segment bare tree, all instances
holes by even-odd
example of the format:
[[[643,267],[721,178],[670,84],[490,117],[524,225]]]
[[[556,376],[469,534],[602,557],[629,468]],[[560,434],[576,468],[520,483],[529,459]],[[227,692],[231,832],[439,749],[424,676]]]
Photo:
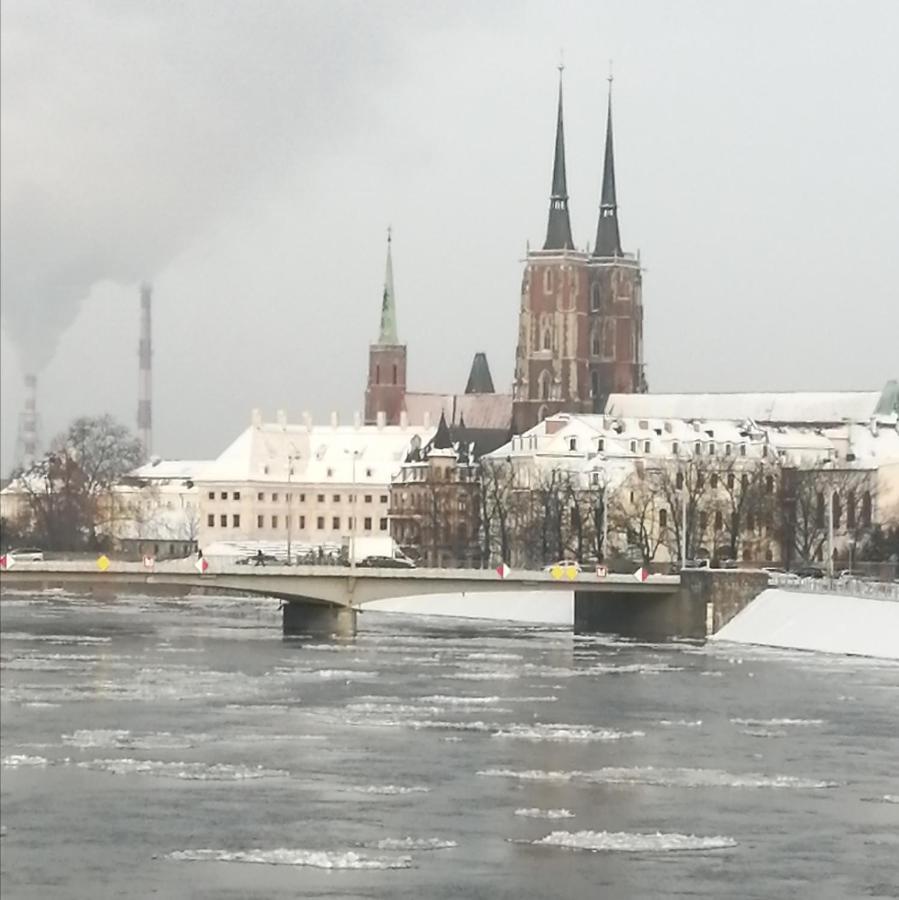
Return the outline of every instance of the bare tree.
[[[125,472],[139,464],[142,456],[140,443],[125,427],[107,415],[96,418],[79,417],[67,430],[53,441],[50,451],[29,468],[16,476],[26,493],[35,535],[48,549],[77,549],[83,547],[98,548],[105,524],[116,513],[111,490]]]

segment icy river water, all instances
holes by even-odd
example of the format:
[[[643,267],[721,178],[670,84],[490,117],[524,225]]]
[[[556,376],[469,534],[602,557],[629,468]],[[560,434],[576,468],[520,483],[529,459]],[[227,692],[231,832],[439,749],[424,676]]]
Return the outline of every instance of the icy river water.
[[[683,643],[653,645],[573,635],[567,629],[367,613],[354,640],[282,639],[277,602],[204,596],[175,601],[136,596],[106,601],[5,592],[1,600],[2,806],[0,889],[3,898],[492,898],[834,898],[899,896],[899,664],[871,660]]]

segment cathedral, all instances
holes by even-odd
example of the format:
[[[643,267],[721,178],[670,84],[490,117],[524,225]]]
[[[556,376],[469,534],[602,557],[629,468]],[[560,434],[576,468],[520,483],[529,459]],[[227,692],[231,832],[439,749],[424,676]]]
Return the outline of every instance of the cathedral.
[[[378,340],[370,345],[365,407],[366,424],[435,423],[443,416],[451,431],[477,441],[479,453],[488,451],[553,414],[601,412],[610,393],[641,393],[646,391],[643,352],[642,280],[639,256],[622,251],[617,208],[612,131],[611,79],[608,104],[603,173],[596,237],[592,251],[575,249],[570,224],[566,172],[562,88],[560,75],[552,182],[546,238],[541,250],[528,249],[522,281],[513,393],[496,394],[484,353],[475,355],[465,392],[448,394],[411,392],[407,389],[407,348],[398,338],[390,236],[388,240],[387,260]]]
[[[612,128],[611,79],[607,115],[603,175],[596,236],[592,252],[575,249],[570,224],[566,173],[562,89],[560,77],[553,172],[546,239],[541,250],[528,250],[522,284],[513,396],[512,433],[520,434],[548,416],[560,412],[584,413],[601,412],[610,393],[641,393],[647,390],[643,360],[643,321],[641,265],[638,256],[622,251],[617,208]]]

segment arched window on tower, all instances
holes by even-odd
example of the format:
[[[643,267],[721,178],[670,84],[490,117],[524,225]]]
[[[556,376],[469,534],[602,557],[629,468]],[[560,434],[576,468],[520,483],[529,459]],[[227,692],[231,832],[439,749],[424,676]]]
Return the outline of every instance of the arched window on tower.
[[[550,400],[551,376],[549,370],[545,370],[538,376],[538,392],[540,400]]]
[[[542,346],[543,350],[552,350],[552,335],[550,329],[546,328],[543,333]]]
[[[600,379],[598,371],[595,370],[591,372],[591,397],[597,398],[600,393]]]
[[[392,370],[392,374],[393,378],[392,382],[395,386],[398,382],[397,380],[398,376],[398,369],[396,364],[394,364]]]
[[[598,326],[595,325],[591,333],[591,354],[598,357],[601,353],[601,345],[600,330]]]
[[[375,382],[376,384],[380,384],[380,365],[376,364],[375,378]]]
[[[591,312],[599,312],[601,305],[601,295],[599,283],[594,282],[591,286]]]
[[[553,292],[553,272],[551,268],[545,268],[543,274],[543,283],[544,293],[549,294]]]

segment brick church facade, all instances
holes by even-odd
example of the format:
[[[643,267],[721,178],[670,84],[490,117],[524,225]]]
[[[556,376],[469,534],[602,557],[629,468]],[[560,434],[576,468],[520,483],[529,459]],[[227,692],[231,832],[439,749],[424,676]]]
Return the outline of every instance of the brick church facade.
[[[550,415],[560,412],[585,413],[602,411],[609,394],[646,392],[643,352],[642,278],[639,257],[622,250],[619,230],[612,133],[611,89],[609,96],[603,176],[596,237],[592,252],[575,249],[570,226],[565,158],[562,88],[560,77],[552,187],[546,238],[542,249],[528,251],[522,283],[518,341],[513,392],[512,433],[520,434]]]
[[[641,393],[647,391],[643,357],[642,277],[639,256],[622,251],[619,228],[612,134],[611,87],[609,92],[603,176],[594,249],[576,250],[571,231],[566,173],[562,91],[560,76],[551,195],[546,238],[541,250],[528,249],[522,281],[514,380],[511,394],[496,394],[485,355],[476,354],[465,392],[448,394],[409,392],[407,384],[407,348],[398,339],[390,237],[378,340],[370,345],[364,421],[373,424],[429,424],[444,418],[455,439],[476,440],[478,452],[486,452],[504,443],[510,435],[522,433],[549,416],[561,412],[582,413],[601,412],[610,393]]]

